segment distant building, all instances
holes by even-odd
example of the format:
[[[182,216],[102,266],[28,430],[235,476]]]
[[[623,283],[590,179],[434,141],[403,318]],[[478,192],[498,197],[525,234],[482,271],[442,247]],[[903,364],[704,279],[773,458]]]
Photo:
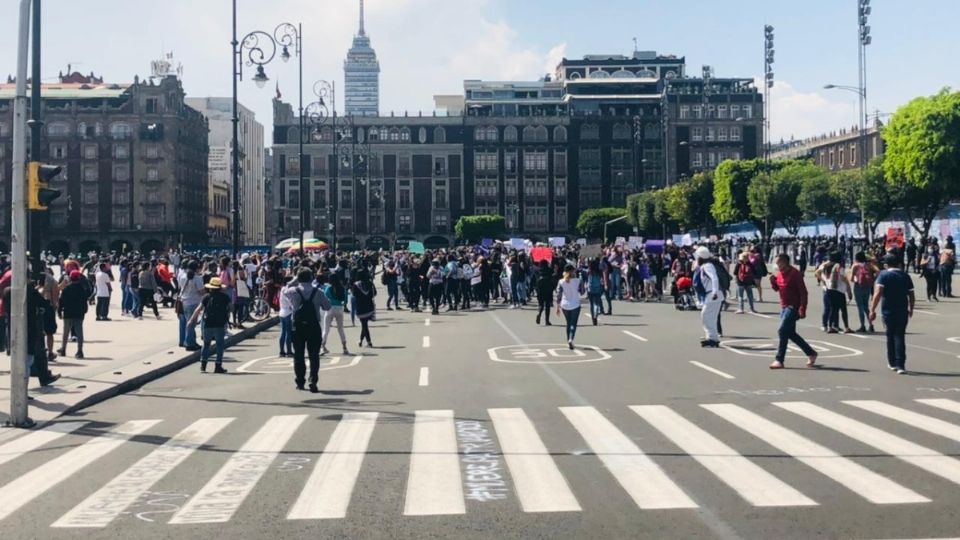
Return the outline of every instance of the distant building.
[[[232,230],[230,226],[232,202],[230,198],[231,188],[231,154],[229,146],[211,146],[208,164],[209,173],[208,216],[208,240],[210,245],[221,246],[230,245],[232,237]]]
[[[365,34],[364,19],[364,1],[360,0],[359,32],[354,38],[352,47],[348,52],[344,65],[345,85],[345,105],[346,115],[375,116],[379,113],[379,78],[380,68],[375,51],[371,46],[369,37]]]
[[[240,213],[241,243],[247,245],[264,245],[267,240],[265,218],[264,195],[264,127],[256,120],[254,112],[241,104],[238,108],[239,124],[240,176]],[[232,169],[232,157],[229,152],[232,145],[232,99],[224,97],[207,97],[205,98],[186,98],[187,104],[201,112],[207,118],[210,127],[209,142],[211,148],[226,148],[228,207],[230,233],[227,242],[232,242],[232,210],[233,206]],[[215,189],[222,192],[223,183]],[[219,216],[215,221],[223,223]],[[215,157],[211,153],[211,160]]]
[[[208,160],[207,123],[202,114],[185,104],[181,82],[175,72],[155,72],[156,77],[124,84],[105,83],[102,78],[75,73],[61,74],[59,83],[42,84],[44,140],[39,160],[64,167],[52,186],[63,193],[49,208],[49,227],[43,248],[54,253],[139,250],[147,252],[185,244],[206,244],[208,223]],[[10,78],[7,84],[0,84],[0,236],[9,240],[10,231],[13,101],[15,86]]]
[[[881,127],[879,123],[866,129],[861,139],[859,128],[855,127],[801,140],[793,140],[773,145],[770,158],[776,160],[791,159],[809,159],[819,166],[832,171],[858,168],[885,153],[885,144],[881,135]],[[863,152],[859,149],[864,146]]]

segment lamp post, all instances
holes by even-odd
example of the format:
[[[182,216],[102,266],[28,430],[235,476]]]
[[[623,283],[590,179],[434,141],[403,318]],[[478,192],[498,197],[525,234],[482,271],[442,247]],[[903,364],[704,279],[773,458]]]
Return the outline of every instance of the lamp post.
[[[866,164],[865,156],[866,148],[865,124],[866,120],[864,115],[865,97],[865,88],[843,85],[826,84],[823,89],[835,89],[849,91],[857,94],[859,98],[860,110],[858,115],[859,119],[858,144],[858,162],[861,172],[865,170]],[[865,211],[861,207],[861,225],[863,229],[864,236],[869,243],[869,231],[866,222]]]
[[[765,42],[764,47],[764,69],[765,73],[764,96],[764,137],[763,141],[764,147],[764,159],[768,164],[770,160],[770,116],[772,108],[770,101],[770,92],[774,85],[774,74],[773,67],[775,58],[774,37],[774,26],[765,24],[764,29]]]
[[[332,118],[333,136],[332,141],[332,154],[334,158],[334,167],[331,175],[332,181],[328,194],[328,201],[318,201],[317,204],[328,206],[327,220],[329,225],[335,220],[334,209],[338,187],[337,183],[339,175],[338,143],[336,99],[335,82],[319,80],[313,84],[313,92],[318,100],[306,106],[304,112],[311,127],[310,129],[311,135],[320,134],[314,139],[325,142],[319,128]],[[335,248],[336,241],[335,237],[330,239]],[[334,227],[328,227],[332,231]]]
[[[277,44],[271,35],[261,31],[253,31],[244,36],[242,40],[237,39],[237,0],[232,0],[232,170],[233,205],[231,213],[233,233],[232,244],[234,255],[239,256],[240,248],[240,170],[238,83],[242,80],[244,62],[249,66],[256,66],[256,73],[252,78],[258,88],[263,88],[269,79],[263,67],[276,56]]]

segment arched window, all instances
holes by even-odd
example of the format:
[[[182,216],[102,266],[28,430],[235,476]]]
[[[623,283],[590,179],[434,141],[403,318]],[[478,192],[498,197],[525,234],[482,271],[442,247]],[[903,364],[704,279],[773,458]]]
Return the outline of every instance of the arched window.
[[[636,76],[632,72],[622,69],[612,73],[611,78],[633,78]]]
[[[410,142],[411,138],[411,133],[409,129],[405,127],[400,129],[400,138],[401,142]]]
[[[79,122],[77,125],[77,135],[82,138],[86,137],[87,124],[84,122]]]
[[[444,127],[436,127],[433,134],[434,144],[442,144],[446,143],[446,133]]]
[[[535,128],[532,126],[526,126],[523,130],[523,142],[535,142],[536,138]]]
[[[333,142],[334,137],[334,133],[331,127],[327,126],[320,129],[320,142]]]
[[[512,126],[507,126],[504,131],[504,142],[517,142],[518,138],[518,132],[516,127]]]
[[[418,131],[418,143],[423,144],[427,142],[427,132],[425,127],[420,127]]]
[[[535,131],[535,140],[538,142],[548,142],[548,129],[544,126],[538,126]]]
[[[377,142],[379,139],[379,132],[378,128],[374,127],[370,127],[368,131],[368,137],[371,142]]]
[[[496,142],[498,139],[498,132],[496,126],[482,126],[475,129],[475,140],[479,141],[483,141]]]
[[[299,128],[295,127],[288,128],[287,137],[287,142],[289,143],[300,142],[300,133]]]
[[[388,128],[384,127],[379,128],[380,134],[380,140],[385,142],[389,140],[389,132]]]
[[[644,69],[637,72],[637,77],[640,78],[657,78],[657,74],[653,71],[648,69]]]
[[[392,142],[398,142],[400,139],[400,131],[396,128],[390,128],[389,133],[389,140]]]
[[[554,142],[567,142],[567,129],[563,126],[556,126],[554,129],[553,136]]]
[[[70,135],[70,127],[68,123],[62,122],[53,122],[48,125],[47,131],[50,137],[66,137]]]
[[[132,129],[129,124],[122,122],[117,122],[110,124],[109,129],[110,137],[114,139],[127,139],[132,137]]]
[[[588,140],[594,140],[599,139],[599,127],[597,124],[590,123],[584,124],[581,128],[581,139]]]
[[[631,138],[631,130],[629,124],[618,123],[613,126],[613,139],[618,140],[623,140]]]
[[[609,73],[603,70],[598,70],[590,73],[588,78],[595,79],[606,79],[610,77]]]

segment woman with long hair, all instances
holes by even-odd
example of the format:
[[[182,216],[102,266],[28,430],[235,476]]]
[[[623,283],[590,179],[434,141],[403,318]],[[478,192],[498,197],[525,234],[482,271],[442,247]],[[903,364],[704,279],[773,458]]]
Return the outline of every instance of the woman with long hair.
[[[605,284],[603,273],[600,267],[600,261],[595,258],[589,262],[587,274],[587,281],[588,285],[587,292],[589,303],[592,322],[595,327],[598,323],[598,316],[604,313],[603,305],[602,301],[604,296]]]
[[[376,295],[376,290],[370,278],[369,272],[365,269],[361,269],[357,274],[357,280],[351,285],[351,293],[356,302],[355,310],[357,318],[361,320],[361,332],[359,346],[362,346],[365,338],[368,347],[373,347],[369,327],[369,323],[375,316],[375,308],[374,299]]]
[[[344,306],[347,300],[347,292],[344,282],[344,277],[342,273],[338,272],[334,272],[330,274],[329,283],[324,287],[323,291],[329,300],[332,308],[324,313],[323,325],[322,354],[328,354],[327,341],[329,337],[331,328],[335,321],[341,341],[343,354],[345,356],[350,355],[347,344],[344,328]]]
[[[557,289],[557,316],[562,310],[566,323],[566,331],[568,346],[572,351],[574,348],[574,341],[579,317],[581,309],[580,305],[581,295],[583,291],[582,284],[580,278],[576,277],[577,273],[576,270],[572,264],[567,264],[564,269],[563,277],[558,284]]]
[[[550,312],[552,305],[552,296],[555,289],[555,283],[553,279],[553,273],[547,260],[544,259],[539,262],[539,270],[537,276],[537,286],[536,286],[538,305],[538,312],[536,318],[536,325],[541,324],[541,316],[545,314],[546,320],[546,326],[551,326],[550,317]]]

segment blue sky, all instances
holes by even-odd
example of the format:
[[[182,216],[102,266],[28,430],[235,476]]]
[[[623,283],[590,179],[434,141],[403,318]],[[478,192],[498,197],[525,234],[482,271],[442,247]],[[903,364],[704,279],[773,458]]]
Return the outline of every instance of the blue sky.
[[[856,84],[856,0],[726,0],[593,0],[367,0],[367,29],[381,60],[382,111],[431,111],[433,94],[461,92],[463,79],[535,79],[562,57],[576,58],[591,53],[630,53],[635,36],[641,49],[686,56],[690,73],[698,73],[702,64],[711,64],[718,76],[758,77],[762,71],[763,23],[776,26],[776,78],[772,132],[775,137],[808,136],[856,123],[855,94],[821,89],[825,83]],[[229,0],[45,0],[44,5],[44,79],[50,79],[71,62],[84,72],[94,71],[112,81],[126,82],[148,73],[149,63],[167,49],[184,65],[184,85],[190,96],[230,95]],[[960,78],[950,51],[960,50],[960,38],[954,27],[960,16],[958,0],[873,0],[870,23],[874,41],[868,50],[870,109],[891,112],[914,96],[933,93],[943,86],[960,87]],[[307,89],[318,78],[334,78],[342,88],[342,61],[356,28],[358,0],[239,0],[241,30],[270,29],[284,21],[304,23]],[[272,120],[270,102],[277,82],[286,100],[295,98],[295,67],[278,63],[267,68],[272,80],[269,89],[257,90],[249,81],[242,84],[241,98],[266,125]],[[0,20],[0,76],[15,71],[15,16]],[[6,13],[13,14],[15,0],[5,0]]]

